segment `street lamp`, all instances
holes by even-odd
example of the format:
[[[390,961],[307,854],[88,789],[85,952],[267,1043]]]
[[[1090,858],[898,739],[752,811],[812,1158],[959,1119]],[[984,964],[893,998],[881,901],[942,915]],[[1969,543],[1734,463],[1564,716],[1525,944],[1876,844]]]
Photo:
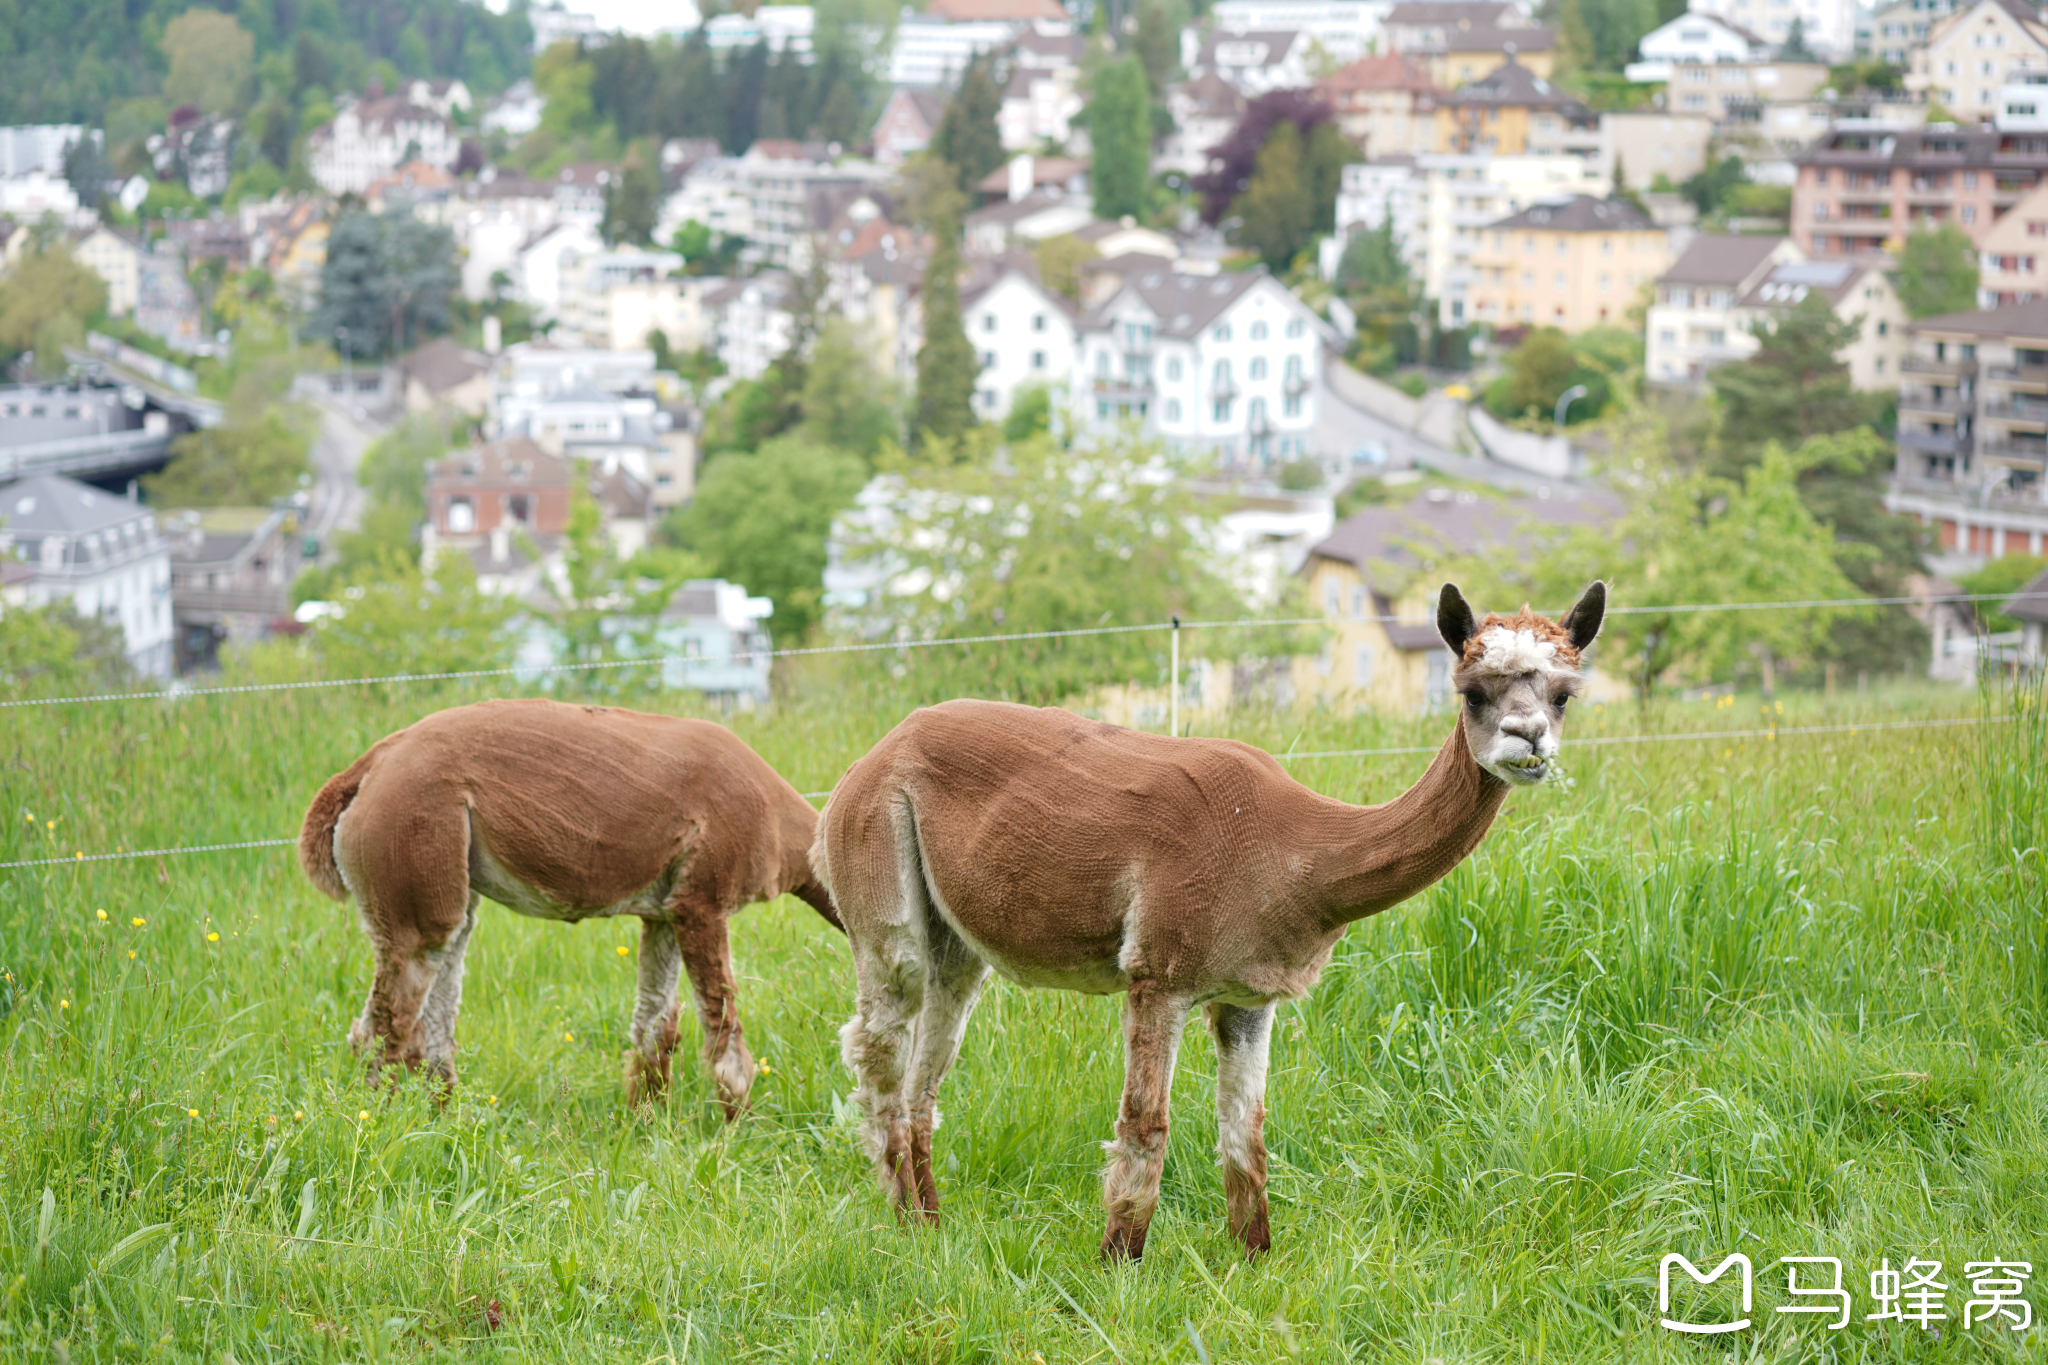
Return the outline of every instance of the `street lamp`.
[[[1568,409],[1573,400],[1587,396],[1588,390],[1584,384],[1570,386],[1560,395],[1555,408],[1554,425],[1562,431]]]

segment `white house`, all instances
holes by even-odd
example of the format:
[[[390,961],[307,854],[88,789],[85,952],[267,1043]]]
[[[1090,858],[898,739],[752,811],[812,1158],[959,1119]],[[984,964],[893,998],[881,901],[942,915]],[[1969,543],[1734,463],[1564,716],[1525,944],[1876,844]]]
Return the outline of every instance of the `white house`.
[[[538,128],[545,104],[530,79],[522,78],[494,100],[489,102],[479,121],[484,132],[501,131],[516,139]]]
[[[398,95],[355,101],[340,110],[334,119],[311,132],[307,145],[308,164],[315,181],[329,193],[362,192],[409,160],[419,160],[446,171],[456,164],[461,142],[447,118]]]
[[[1313,82],[1307,61],[1312,41],[1300,31],[1284,30],[1232,32],[1216,29],[1206,36],[1190,69],[1193,74],[1214,73],[1249,97],[1277,89],[1306,87]]]
[[[708,331],[712,334],[718,357],[734,379],[757,379],[788,349],[796,324],[787,304],[791,283],[787,272],[770,270],[743,280],[728,281],[705,289],[702,306]]]
[[[465,82],[457,78],[421,79],[411,80],[405,87],[405,96],[413,104],[431,110],[444,118],[452,119],[458,111],[466,112],[473,107],[473,97]]]
[[[1640,60],[1627,66],[1625,74],[1631,82],[1668,83],[1680,64],[1715,64],[1723,62],[1768,62],[1776,55],[1774,46],[1755,34],[1729,20],[1707,13],[1687,13],[1651,31],[1638,42]]]
[[[682,267],[682,258],[674,253],[622,245],[590,252],[565,252],[560,258],[560,291],[556,314],[559,324],[589,346],[614,345],[608,299],[614,289],[660,283]],[[636,345],[645,343],[645,331],[630,341]]]
[[[1704,14],[1723,19],[1756,34],[1774,49],[1788,39],[1793,18],[1799,19],[1807,46],[1823,60],[1847,60],[1855,50],[1858,9],[1857,0],[1691,0],[1690,9],[1694,15]]]
[[[1540,201],[1581,194],[1605,197],[1611,187],[1605,168],[1592,159],[1574,156],[1441,153],[1416,158],[1424,183],[1419,215],[1424,241],[1422,250],[1424,295],[1438,300],[1441,325],[1458,327],[1469,320],[1467,296],[1472,279],[1471,255],[1481,244],[1482,228]]]
[[[964,328],[981,364],[972,401],[979,417],[998,421],[1009,411],[1018,390],[1034,383],[1065,391],[1075,374],[1076,334],[1072,305],[1065,297],[1044,288],[1029,262],[1007,259],[991,263],[981,277],[962,289],[961,300]],[[1065,399],[1055,397],[1055,403],[1064,408]]]
[[[708,46],[720,52],[751,48],[765,41],[771,53],[793,51],[803,56],[811,53],[815,20],[814,9],[808,5],[771,4],[758,6],[751,16],[738,11],[717,15],[704,24],[702,29]]]
[[[1166,138],[1155,160],[1155,170],[1180,172],[1191,176],[1207,170],[1210,150],[1228,137],[1245,111],[1247,100],[1242,92],[1216,72],[1208,72],[1168,88],[1166,102],[1176,128]]]
[[[1339,191],[1335,203],[1335,228],[1324,273],[1330,277],[1345,245],[1354,233],[1377,230],[1391,218],[1394,238],[1412,273],[1421,274],[1427,249],[1427,236],[1423,219],[1426,183],[1413,158],[1401,157],[1380,161],[1351,163],[1342,168]]]
[[[682,224],[694,221],[711,229],[714,233],[743,238],[753,235],[753,199],[750,170],[740,158],[710,157],[692,164],[679,185],[663,202],[656,231],[657,240],[668,241]]]
[[[551,319],[560,315],[565,287],[565,272],[577,260],[603,251],[602,241],[594,230],[580,223],[564,223],[545,231],[525,244],[518,253],[513,279],[517,296],[543,318]]]
[[[1381,20],[1391,5],[1384,0],[1218,0],[1211,11],[1215,28],[1228,31],[1296,31],[1304,34],[1338,63],[1352,62],[1372,51],[1381,38]]]
[[[23,593],[25,605],[36,608],[67,600],[82,617],[99,619],[122,629],[129,663],[140,674],[167,679],[173,668],[173,626],[169,550],[148,507],[60,475],[35,475],[0,490],[0,558],[18,559],[34,573]]]
[[[110,316],[123,317],[131,313],[136,305],[140,285],[142,251],[132,232],[100,224],[85,234],[72,247],[74,257],[103,280],[107,288],[106,310]]]
[[[1046,142],[1065,145],[1073,132],[1072,121],[1085,104],[1077,89],[1078,68],[1072,66],[1049,68],[1017,65],[1013,68],[998,111],[998,128],[1002,146],[1009,151],[1024,153]]]
[[[889,81],[894,85],[950,88],[957,83],[962,72],[976,56],[1005,47],[1018,33],[1018,25],[1005,21],[989,20],[953,22],[932,14],[906,14],[898,22],[889,64]]]
[[[1027,245],[1053,237],[1075,233],[1095,221],[1086,199],[1035,196],[992,204],[967,215],[963,222],[964,250],[971,255],[997,255],[1015,245]]]
[[[1223,465],[1255,470],[1309,455],[1325,336],[1323,322],[1290,291],[1262,270],[1199,276],[1164,268],[1134,276],[1105,304],[1083,316],[1079,328],[1080,366],[1072,384],[1081,417],[1104,427],[1131,420],[1177,449],[1212,450]]]

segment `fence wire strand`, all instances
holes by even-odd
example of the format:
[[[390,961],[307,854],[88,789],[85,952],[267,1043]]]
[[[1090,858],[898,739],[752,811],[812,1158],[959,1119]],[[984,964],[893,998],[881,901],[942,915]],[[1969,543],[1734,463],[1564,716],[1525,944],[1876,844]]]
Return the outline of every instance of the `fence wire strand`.
[[[1596,736],[1570,741],[1566,747],[1591,747],[1764,738],[1774,739],[1818,735],[1902,730],[2004,723],[2017,719],[2012,716],[1970,716],[1939,719],[1702,731],[1667,734]],[[70,856],[0,862],[0,870],[63,866],[134,859],[296,846],[296,837],[217,843],[193,846],[88,854],[77,852]],[[1443,747],[1441,742],[1431,745],[1276,753],[1271,755],[1282,763],[1326,759],[1434,754]],[[807,801],[829,797],[829,790],[800,793]]]
[[[959,637],[883,641],[739,651],[714,658],[672,656],[376,676],[104,693],[62,697],[0,700],[0,710],[21,708],[238,695],[347,687],[510,677],[524,681],[552,675],[713,663],[722,664],[836,654],[871,653],[1181,630],[1278,628],[1340,624],[1427,624],[1392,615],[1361,615],[1215,621],[1161,622]],[[1605,615],[1680,615],[1700,613],[1880,606],[2048,599],[2048,593],[2024,592],[1734,603],[1704,603],[1661,606],[1608,606]]]

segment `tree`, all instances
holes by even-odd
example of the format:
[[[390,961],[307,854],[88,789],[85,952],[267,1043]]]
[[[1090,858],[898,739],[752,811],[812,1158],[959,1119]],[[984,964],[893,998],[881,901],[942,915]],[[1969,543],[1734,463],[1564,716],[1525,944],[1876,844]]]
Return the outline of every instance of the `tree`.
[[[2001,599],[2016,594],[2048,565],[2048,557],[2023,554],[2010,554],[1989,561],[1977,571],[1959,577],[1957,581],[1966,593],[1973,595],[1997,594]],[[2022,629],[2021,621],[2003,614],[2000,599],[1972,604],[1987,633],[1998,633]]]
[[[77,195],[82,206],[97,210],[104,198],[109,183],[116,175],[105,154],[101,138],[89,133],[76,139],[66,147],[63,160],[63,170],[66,181]]]
[[[212,9],[192,7],[165,25],[160,46],[170,68],[163,82],[164,97],[174,105],[192,104],[211,114],[227,113],[239,108],[250,79],[254,56],[254,38],[231,16]]]
[[[1084,115],[1094,153],[1090,182],[1096,216],[1111,219],[1144,214],[1150,186],[1151,98],[1143,66],[1136,57],[1126,57],[1105,64],[1093,76],[1093,93]]]
[[[1081,267],[1100,256],[1096,246],[1072,234],[1062,234],[1040,240],[1032,252],[1043,286],[1078,304],[1082,290]]]
[[[806,639],[821,613],[827,538],[836,514],[851,505],[867,476],[860,460],[844,451],[787,437],[770,441],[753,454],[732,453],[718,457],[705,468],[692,501],[669,522],[666,535],[675,544],[700,556],[719,575],[775,602],[770,630],[780,645],[796,645]]]
[[[1709,372],[1709,381],[1720,407],[1722,444],[1729,457],[1739,462],[1753,457],[1767,441],[1801,442],[1812,436],[1847,430],[1877,421],[1886,401],[1882,395],[1859,392],[1850,382],[1848,366],[1836,356],[1859,335],[1859,322],[1839,320],[1822,294],[1812,292],[1794,306],[1779,312],[1773,322],[1757,327],[1758,350],[1746,360],[1719,365]]]
[[[959,436],[976,424],[971,400],[980,366],[965,332],[959,304],[958,281],[960,268],[957,225],[947,221],[936,226],[934,247],[926,268],[922,293],[925,336],[917,358],[916,417],[911,437],[919,444],[933,438],[944,440]]]
[[[581,482],[573,484],[562,553],[562,574],[547,581],[547,590],[555,605],[551,626],[561,645],[557,658],[564,663],[594,663],[639,656],[675,589],[704,570],[701,559],[684,551],[622,558],[604,525],[602,509]],[[645,684],[613,669],[572,675],[577,692],[614,694]]]
[[[449,327],[451,297],[456,283],[453,236],[447,228],[427,225],[401,210],[379,215],[359,213],[344,215],[331,231],[321,278],[321,300],[305,330],[309,339],[335,345],[338,328],[347,327],[347,347],[353,355],[392,354],[406,350]]]
[[[1216,225],[1235,210],[1235,201],[1249,188],[1258,158],[1279,123],[1292,123],[1305,150],[1317,126],[1331,122],[1330,107],[1309,90],[1282,89],[1269,92],[1252,100],[1229,136],[1210,151],[1212,169],[1195,178],[1194,187],[1202,197],[1202,218]]]
[[[481,592],[472,562],[462,553],[438,554],[430,570],[399,556],[363,568],[331,599],[339,611],[316,621],[308,635],[307,648],[329,677],[373,677],[509,667],[517,652],[519,606],[513,601]]]
[[[969,460],[945,466],[916,466],[886,476],[887,508],[850,529],[844,552],[850,562],[884,566],[893,586],[866,604],[862,631],[886,638],[935,639],[1059,629],[1080,622],[1109,625],[1166,621],[1171,614],[1228,619],[1246,610],[1216,536],[1219,506],[1203,500],[1170,457],[1151,446],[1118,439],[1089,450],[1064,446],[1041,434],[1012,442],[1003,461]],[[911,664],[923,695],[973,693],[1041,703],[1056,701],[1101,683],[1154,679],[1164,671],[1164,639],[1131,632],[985,646],[969,651],[920,650]]]
[[[0,613],[0,696],[11,698],[119,691],[134,685],[137,679],[127,657],[125,639],[120,624],[98,617],[80,617],[69,598],[39,609],[11,609]]]
[[[219,425],[188,433],[171,442],[171,459],[161,472],[144,477],[143,486],[153,506],[175,507],[262,506],[297,489],[308,470],[312,428],[302,411],[273,405],[254,413],[233,416]]]
[[[1253,250],[1272,270],[1283,272],[1309,237],[1313,220],[1313,206],[1304,174],[1302,141],[1297,127],[1288,121],[1277,124],[1259,153],[1248,186],[1232,206],[1237,222],[1233,240]]]
[[[629,243],[639,245],[651,245],[662,201],[661,175],[656,154],[647,144],[637,143],[627,152],[619,172],[606,190],[600,232],[607,244]]]
[[[1792,19],[1785,38],[1778,51],[1778,60],[1783,62],[1814,63],[1820,61],[1807,44],[1802,16],[1795,14]]]
[[[825,323],[814,344],[800,399],[802,417],[795,434],[814,445],[835,445],[871,461],[887,442],[901,440],[900,419],[892,384],[874,366],[872,348],[854,325],[839,317]]]
[[[993,73],[994,56],[982,53],[970,61],[934,133],[930,150],[952,168],[955,186],[971,197],[978,182],[1006,162],[998,125],[1002,95]]]
[[[1909,232],[1900,253],[1897,288],[1908,314],[1916,319],[1938,314],[1975,310],[1980,277],[1976,248],[1968,233],[1954,223],[1943,223],[1937,228]]]
[[[1348,293],[1406,292],[1411,282],[1407,265],[1389,213],[1378,225],[1352,234],[1340,256],[1336,283]]]
[[[1503,419],[1531,416],[1546,418],[1552,416],[1557,400],[1571,384],[1578,364],[1567,335],[1555,327],[1537,327],[1528,332],[1521,343],[1506,357],[1506,373],[1498,383],[1488,388],[1485,398],[1487,408]]]
[[[1722,208],[1723,202],[1740,185],[1746,182],[1746,169],[1740,158],[1731,155],[1709,163],[1705,168],[1688,178],[1680,187],[1681,193],[1692,202],[1702,216],[1715,214]]]
[[[78,262],[63,245],[52,243],[24,258],[0,280],[0,365],[36,348],[49,323],[68,317],[75,326],[100,313],[106,305],[106,286],[97,274]]]

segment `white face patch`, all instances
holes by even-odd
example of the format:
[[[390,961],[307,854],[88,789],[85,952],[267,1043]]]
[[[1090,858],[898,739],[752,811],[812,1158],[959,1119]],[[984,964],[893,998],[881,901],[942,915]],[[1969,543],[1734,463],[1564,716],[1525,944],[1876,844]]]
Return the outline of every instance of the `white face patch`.
[[[1533,672],[1549,675],[1568,674],[1576,671],[1558,657],[1558,646],[1552,641],[1541,639],[1532,631],[1511,629],[1503,625],[1493,625],[1479,635],[1484,648],[1481,656],[1472,667],[1482,676],[1516,677]]]

